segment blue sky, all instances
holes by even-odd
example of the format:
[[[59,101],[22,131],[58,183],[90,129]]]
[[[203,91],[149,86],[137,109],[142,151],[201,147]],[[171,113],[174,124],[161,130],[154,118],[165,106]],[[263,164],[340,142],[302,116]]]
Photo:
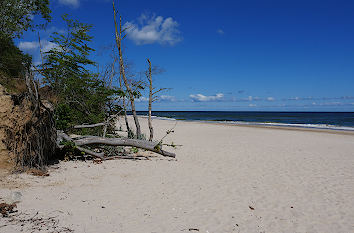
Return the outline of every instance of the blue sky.
[[[225,0],[214,1],[186,0],[119,0],[117,3],[124,22],[132,26],[125,41],[127,59],[133,63],[136,71],[146,70],[146,58],[150,58],[153,64],[163,67],[167,72],[155,77],[156,86],[173,88],[163,94],[159,102],[154,103],[154,110],[229,110],[233,111],[254,110],[277,111],[354,111],[354,1],[333,0],[329,1],[299,0],[279,1],[263,0],[235,1]],[[53,19],[47,30],[41,32],[43,46],[48,49],[55,45],[49,43],[49,34],[53,31],[61,31],[65,29],[60,19],[61,14],[67,13],[79,21],[94,25],[91,33],[94,37],[91,46],[98,51],[91,57],[102,66],[109,60],[109,52],[102,49],[113,42],[114,36],[111,1],[101,0],[52,0],[51,5]],[[29,32],[17,43],[21,49],[33,55],[35,61],[39,60],[37,40],[33,33]],[[146,99],[141,97],[137,104],[139,110],[145,110],[147,106]]]

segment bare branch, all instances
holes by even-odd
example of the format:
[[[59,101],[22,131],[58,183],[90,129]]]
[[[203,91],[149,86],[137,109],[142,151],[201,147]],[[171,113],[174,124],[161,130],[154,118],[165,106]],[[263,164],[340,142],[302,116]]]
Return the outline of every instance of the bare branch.
[[[160,88],[160,89],[152,93],[154,95],[162,91],[169,90],[172,88]]]
[[[82,147],[78,146],[76,146],[77,149],[83,152],[85,152],[85,153],[95,157],[97,157],[103,160],[105,159],[104,157],[104,153],[102,152],[103,153],[98,153]]]

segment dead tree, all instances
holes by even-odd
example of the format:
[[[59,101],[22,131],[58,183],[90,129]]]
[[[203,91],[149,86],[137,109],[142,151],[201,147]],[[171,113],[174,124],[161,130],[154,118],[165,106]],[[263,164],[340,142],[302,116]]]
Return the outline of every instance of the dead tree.
[[[152,84],[152,75],[151,62],[148,58],[147,60],[149,65],[148,71],[148,75],[147,75],[149,83],[149,95],[148,112],[148,125],[150,133],[149,140],[150,141],[154,140],[153,139],[153,129],[151,117],[152,111],[152,100],[153,96],[152,89],[153,89]]]
[[[136,128],[136,136],[138,139],[141,138],[141,132],[140,125],[136,112],[135,105],[135,101],[134,103],[135,98],[134,94],[126,76],[125,71],[125,67],[123,58],[122,45],[122,41],[126,36],[127,34],[123,33],[129,28],[126,28],[122,29],[122,20],[120,16],[119,19],[119,23],[118,25],[117,18],[117,12],[115,8],[114,0],[112,1],[113,7],[114,18],[115,30],[115,36],[116,44],[118,49],[119,55],[120,73],[122,78],[124,82],[125,87],[128,94],[132,112]]]
[[[105,159],[104,157],[104,153],[98,153],[82,147],[80,146],[91,145],[98,145],[121,146],[130,146],[139,148],[151,151],[162,155],[166,157],[170,157],[175,158],[176,154],[162,150],[162,145],[159,141],[157,144],[149,141],[136,139],[118,138],[106,138],[93,136],[89,136],[81,137],[77,139],[73,139],[63,132],[58,131],[58,138],[57,143],[60,147],[60,142],[64,140],[72,142],[75,144],[76,148],[92,156],[97,157],[101,159]]]
[[[111,68],[109,80],[109,84],[108,86],[110,90],[112,87],[113,78],[115,75],[115,64],[117,60],[117,59],[114,55],[114,59],[112,65],[111,63]],[[110,122],[114,117],[113,117],[109,115],[108,116],[105,121],[105,123],[103,129],[103,137],[106,137],[108,127]],[[113,101],[111,100],[109,100],[108,104],[110,108],[111,108]],[[115,115],[117,115],[116,113]]]
[[[126,127],[128,134],[129,135],[131,131],[130,126],[129,128],[129,123],[127,117],[127,107],[125,94],[122,99],[123,109],[124,118],[126,126]],[[122,89],[122,79],[121,74],[120,72],[119,80],[120,86],[121,91]]]
[[[166,88],[161,88],[155,91],[155,88],[153,87],[152,80],[152,74],[153,72],[151,63],[150,59],[147,59],[148,65],[148,69],[146,73],[146,76],[148,80],[149,86],[149,93],[148,112],[148,125],[150,133],[149,140],[150,141],[154,140],[153,139],[153,129],[151,116],[152,114],[152,103],[157,100],[158,100],[158,97],[156,95],[157,93],[168,89]]]

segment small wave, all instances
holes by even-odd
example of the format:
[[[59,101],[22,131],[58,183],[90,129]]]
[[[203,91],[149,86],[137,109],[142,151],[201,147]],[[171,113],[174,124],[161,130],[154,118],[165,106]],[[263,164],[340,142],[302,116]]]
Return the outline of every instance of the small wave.
[[[153,116],[154,115],[150,116],[154,119],[165,120],[175,121],[177,119],[170,117],[165,117]],[[139,117],[144,118],[148,118],[148,116],[146,115],[139,115]]]
[[[222,121],[221,123],[235,124],[238,125],[255,125],[270,126],[289,127],[308,128],[319,129],[338,130],[350,131],[354,131],[354,127],[349,127],[332,125],[322,124],[307,124],[287,123],[282,123],[262,122],[253,122],[233,121]]]

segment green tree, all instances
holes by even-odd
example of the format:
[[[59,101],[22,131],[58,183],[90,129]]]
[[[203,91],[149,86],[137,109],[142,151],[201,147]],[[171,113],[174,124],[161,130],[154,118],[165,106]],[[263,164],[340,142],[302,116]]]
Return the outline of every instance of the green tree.
[[[21,50],[17,47],[15,45],[12,39],[4,37],[0,37],[0,46],[1,50],[0,55],[0,70],[4,75],[9,76],[15,78],[19,78],[23,73],[26,69],[29,69],[32,60],[30,56],[26,54],[23,54]]]
[[[51,12],[49,5],[49,0],[0,0],[0,36],[12,38],[19,37],[22,35],[23,31],[27,31],[28,29],[32,29],[38,26],[43,26],[45,23],[39,24],[33,24],[33,19],[36,15],[40,15],[46,22],[50,22],[51,18],[50,14]]]
[[[88,69],[96,63],[89,59],[89,54],[95,50],[87,45],[93,38],[88,34],[92,26],[87,24],[81,23],[76,20],[70,19],[67,15],[63,15],[63,19],[67,25],[68,30],[67,34],[53,33],[51,42],[57,44],[57,47],[52,49],[44,55],[46,61],[42,66],[42,73],[44,77],[44,81],[49,85],[57,97],[56,108],[57,129],[66,129],[76,124],[89,123],[95,123],[102,122],[105,117],[106,105],[114,94],[119,93],[115,89],[105,87],[104,82],[97,77],[99,76]]]
[[[15,86],[23,86],[23,80],[21,80],[25,71],[28,70],[31,64],[31,56],[24,54],[14,45],[13,38],[20,38],[23,32],[29,29],[33,29],[39,26],[43,26],[51,20],[50,14],[51,12],[49,8],[49,0],[0,0],[0,83],[12,91],[16,92],[21,91]],[[44,21],[42,24],[34,24],[33,19],[36,15],[40,15]]]

